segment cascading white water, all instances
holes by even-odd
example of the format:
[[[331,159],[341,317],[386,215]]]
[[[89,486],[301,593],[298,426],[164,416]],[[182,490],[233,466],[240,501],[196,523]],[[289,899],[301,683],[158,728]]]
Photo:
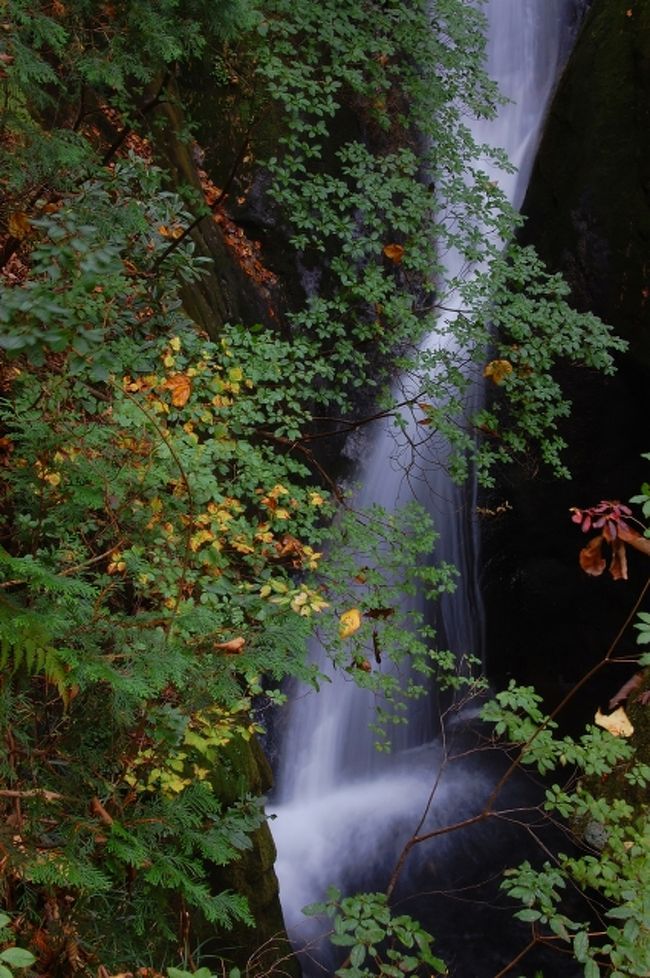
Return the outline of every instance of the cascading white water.
[[[371,696],[356,687],[344,671],[332,672],[324,660],[319,667],[333,679],[318,692],[300,689],[292,700],[277,781],[278,787],[272,828],[278,850],[277,872],[280,880],[281,898],[289,933],[298,940],[306,935],[300,907],[321,897],[327,885],[370,875],[379,851],[382,865],[388,865],[408,836],[426,802],[439,748],[434,744],[427,749],[386,758],[376,756],[369,727],[375,707]],[[515,207],[522,203],[546,107],[567,47],[576,0],[488,0],[485,9],[488,22],[488,71],[509,101],[491,121],[468,120],[477,141],[505,149],[517,171],[511,175],[485,165],[490,179],[497,180]],[[457,653],[480,650],[482,621],[477,575],[477,544],[471,504],[439,469],[427,475],[426,503],[442,536],[435,556],[459,567],[461,586],[444,605],[444,630],[448,647]],[[413,498],[413,490],[404,476],[404,466],[395,458],[396,442],[388,426],[368,441],[358,480],[363,486],[356,501],[359,509],[374,502],[390,510]],[[444,788],[436,795],[436,806],[458,806],[451,787]],[[463,803],[469,806],[479,786],[477,779],[463,787]],[[431,349],[440,341],[435,333],[424,342]],[[398,743],[396,747],[412,746],[417,738]],[[451,280],[461,269],[448,267]]]

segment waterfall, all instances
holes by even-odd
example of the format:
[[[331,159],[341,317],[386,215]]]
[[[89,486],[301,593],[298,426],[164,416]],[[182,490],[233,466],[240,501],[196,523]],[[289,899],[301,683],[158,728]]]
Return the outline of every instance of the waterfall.
[[[319,666],[333,679],[318,692],[302,689],[294,691],[282,753],[272,828],[278,850],[277,869],[287,929],[296,942],[307,939],[310,933],[299,910],[306,904],[321,898],[327,885],[345,886],[347,880],[358,889],[395,858],[425,805],[441,747],[434,742],[414,750],[432,732],[411,726],[390,757],[376,754],[368,728],[373,716],[374,701],[342,671],[332,672],[324,661]],[[488,25],[487,48],[488,70],[508,100],[494,120],[468,120],[477,141],[505,149],[517,172],[487,171],[490,179],[498,180],[509,199],[518,207],[523,199],[547,104],[568,46],[576,0],[488,0],[485,9]],[[448,647],[457,654],[481,649],[482,615],[477,575],[477,544],[472,502],[437,468],[426,478],[426,490],[416,492],[443,533],[435,556],[455,564],[460,572],[458,591],[443,602],[442,627]],[[414,491],[404,472],[391,428],[387,426],[368,439],[357,478],[362,486],[356,500],[359,509],[375,502],[390,511],[412,498]],[[442,786],[435,798],[436,808],[459,815],[459,803],[452,785]],[[480,775],[463,786],[463,805],[470,808],[481,787]],[[429,349],[439,341],[435,333],[424,342]],[[450,279],[460,269],[448,268]]]

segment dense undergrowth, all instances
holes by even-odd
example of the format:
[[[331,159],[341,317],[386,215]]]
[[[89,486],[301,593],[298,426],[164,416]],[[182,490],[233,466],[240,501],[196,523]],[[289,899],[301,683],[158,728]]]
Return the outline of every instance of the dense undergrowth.
[[[396,416],[396,429],[414,412],[424,440],[444,435],[454,448],[453,469],[462,477],[475,455],[485,481],[493,463],[535,451],[562,474],[560,420],[568,409],[551,371],[559,358],[610,371],[619,343],[598,320],[571,311],[563,283],[543,269],[531,250],[501,250],[518,219],[480,168],[486,149],[474,145],[462,112],[491,115],[499,98],[483,71],[481,13],[456,0],[425,4],[277,0],[174,3],[6,0],[0,27],[2,207],[0,509],[1,900],[12,920],[0,968],[33,965],[34,975],[102,974],[201,961],[192,934],[199,917],[218,928],[252,920],[244,895],[212,886],[213,869],[235,861],[265,817],[258,797],[223,802],[218,789],[224,746],[256,736],[262,719],[254,706],[281,702],[284,677],[315,678],[305,656],[307,638],[318,627],[337,662],[389,703],[422,694],[429,678],[460,684],[453,661],[415,612],[399,612],[398,594],[422,585],[432,596],[453,587],[453,568],[423,566],[420,557],[435,549],[435,531],[420,511],[356,513],[311,453],[316,414],[349,412],[357,388],[375,386],[378,407]],[[188,228],[228,212],[228,188],[211,203],[164,168],[168,124],[155,111],[166,102],[179,110],[176,80],[201,66],[250,138],[240,160],[239,187],[262,173],[295,250],[321,269],[323,288],[292,309],[273,311],[283,328],[213,320],[209,337],[185,314],[179,293],[215,270],[211,255],[198,253]],[[414,921],[394,919],[379,896],[363,903],[375,924],[369,936],[348,923],[362,905],[334,899],[328,908],[339,934],[354,938],[346,975],[443,969]],[[586,930],[536,904],[555,885],[549,869],[524,895],[523,869],[515,879],[532,921],[570,928],[576,957],[594,962]],[[417,344],[453,290],[462,295],[462,313],[444,326],[457,342],[423,353]],[[548,727],[528,693],[493,718],[516,739],[529,739],[530,724]],[[370,638],[397,658],[411,657],[421,678],[405,691],[366,656]],[[466,418],[465,396],[474,376],[490,366],[500,397],[476,418]],[[418,380],[400,409],[390,402],[387,362],[396,362]],[[370,135],[332,147],[340,114],[352,108]],[[257,160],[255,131],[269,113],[277,130],[277,154]],[[369,950],[378,935],[394,934],[404,946],[380,963]],[[466,258],[462,277],[446,281],[443,256],[452,247]],[[620,836],[624,853],[638,860],[636,836]],[[192,118],[173,137],[192,146]],[[608,900],[644,900],[609,887]],[[471,279],[464,272],[481,259],[485,271]],[[524,730],[511,718],[515,709],[529,716]],[[15,943],[32,949],[30,961],[15,954]],[[633,823],[618,807],[613,822]]]

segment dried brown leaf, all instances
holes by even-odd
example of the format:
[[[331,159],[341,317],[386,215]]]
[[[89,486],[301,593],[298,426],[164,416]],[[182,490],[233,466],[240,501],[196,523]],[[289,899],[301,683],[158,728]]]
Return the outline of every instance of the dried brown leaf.
[[[603,537],[600,535],[595,537],[580,551],[579,558],[580,565],[583,571],[592,576],[600,576],[606,568],[606,562],[602,555],[602,549]]]

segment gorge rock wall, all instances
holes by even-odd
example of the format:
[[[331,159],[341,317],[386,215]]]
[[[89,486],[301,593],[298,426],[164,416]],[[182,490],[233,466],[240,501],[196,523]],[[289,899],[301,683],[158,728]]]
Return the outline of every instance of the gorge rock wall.
[[[489,667],[497,682],[511,677],[536,683],[553,705],[589,667],[601,659],[633,605],[648,574],[647,558],[632,559],[629,581],[587,577],[578,566],[578,551],[588,540],[570,520],[570,506],[588,507],[604,499],[628,499],[648,477],[648,463],[639,457],[650,449],[647,427],[650,375],[650,5],[642,0],[594,0],[553,101],[524,207],[527,221],[522,233],[523,242],[534,244],[551,270],[563,272],[572,289],[572,301],[579,310],[590,310],[612,325],[630,344],[628,353],[620,357],[616,376],[608,378],[567,367],[560,379],[573,404],[573,415],[561,428],[569,446],[565,458],[573,478],[558,483],[532,460],[527,471],[502,471],[498,488],[486,499],[493,511],[505,503],[513,508],[484,523],[485,584]],[[632,667],[612,667],[595,686],[586,691],[580,721],[590,717],[599,701],[604,708]],[[629,628],[619,649],[635,649],[634,633]]]

